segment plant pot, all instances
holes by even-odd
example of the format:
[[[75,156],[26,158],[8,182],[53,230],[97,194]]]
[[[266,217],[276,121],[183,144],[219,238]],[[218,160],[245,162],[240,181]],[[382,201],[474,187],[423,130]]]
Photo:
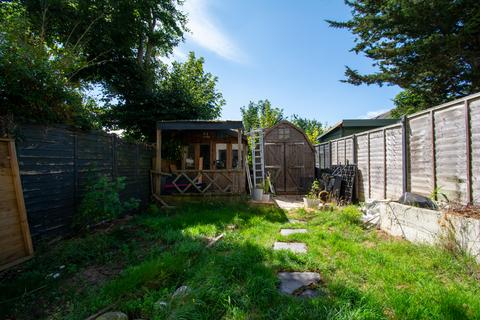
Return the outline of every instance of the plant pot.
[[[263,201],[266,202],[270,202],[272,198],[271,194],[267,193],[268,194],[263,194]]]
[[[321,202],[321,200],[320,199],[304,198],[303,197],[304,203],[304,207],[307,208],[314,208],[314,209],[318,208]]]
[[[252,195],[252,199],[256,201],[261,201],[263,200],[264,190],[259,188],[254,188],[253,191]]]

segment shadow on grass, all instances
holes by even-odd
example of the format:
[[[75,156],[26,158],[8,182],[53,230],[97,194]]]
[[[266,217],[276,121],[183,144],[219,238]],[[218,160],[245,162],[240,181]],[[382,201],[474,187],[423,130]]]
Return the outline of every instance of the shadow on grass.
[[[36,293],[0,306],[0,316],[9,316],[16,319],[47,318],[82,319],[108,306],[127,313],[131,319],[321,319],[378,319],[399,316],[384,310],[384,303],[348,284],[333,280],[322,284],[324,295],[308,300],[284,295],[278,292],[277,272],[293,266],[304,268],[306,259],[271,250],[266,242],[275,240],[282,223],[289,222],[284,212],[276,208],[250,207],[245,203],[212,202],[205,204],[188,204],[169,212],[146,213],[137,217],[127,225],[117,227],[110,232],[97,234],[78,239],[66,240],[55,249],[40,254],[15,277],[10,278],[10,284],[0,283],[0,294],[2,300],[32,289],[27,283],[29,278],[37,279],[36,286],[46,282],[45,275],[51,273],[58,265],[65,264],[68,270],[57,280],[48,280],[48,289]],[[92,283],[82,286],[74,281],[90,265],[120,266],[123,271],[98,284]],[[211,248],[207,248],[208,239],[225,232],[225,237]],[[172,296],[176,289],[184,285],[189,288],[185,294]],[[452,301],[453,307],[459,303]]]

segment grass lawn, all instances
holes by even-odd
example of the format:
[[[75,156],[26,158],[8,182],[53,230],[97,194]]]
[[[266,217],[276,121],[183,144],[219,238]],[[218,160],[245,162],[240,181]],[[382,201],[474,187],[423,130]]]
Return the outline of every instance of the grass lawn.
[[[453,257],[448,253],[432,247],[415,245],[386,235],[375,230],[364,230],[358,221],[358,212],[355,206],[332,212],[291,212],[288,216],[307,220],[308,233],[281,237],[279,232],[282,227],[301,227],[288,223],[287,214],[276,208],[249,207],[246,203],[211,203],[207,205],[186,205],[169,214],[152,211],[86,236],[71,239],[38,249],[36,257],[16,270],[0,276],[0,318],[11,317],[17,319],[41,318],[62,319],[82,319],[113,303],[113,309],[127,313],[131,319],[409,319],[480,319],[480,268],[470,257]],[[322,275],[321,295],[312,299],[305,299],[279,294],[276,275],[277,271],[316,271]],[[308,254],[296,254],[271,249],[275,240],[305,242],[308,247]],[[226,236],[209,249],[205,237],[213,237],[223,232]],[[183,284],[189,287],[189,293],[172,298],[172,293]]]

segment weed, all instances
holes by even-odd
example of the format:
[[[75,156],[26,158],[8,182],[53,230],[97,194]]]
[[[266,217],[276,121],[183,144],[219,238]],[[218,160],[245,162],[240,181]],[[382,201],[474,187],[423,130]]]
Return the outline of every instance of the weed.
[[[100,176],[96,182],[90,182],[87,188],[85,195],[75,216],[74,223],[77,228],[84,228],[89,225],[97,223],[102,221],[109,220],[119,217],[122,214],[131,210],[138,208],[139,202],[137,199],[131,198],[123,202],[120,198],[120,192],[125,189],[125,177],[120,177],[112,181],[106,176]]]
[[[353,224],[358,224],[361,222],[361,218],[360,220],[362,214],[356,206],[351,205],[344,208],[340,211],[340,218],[345,222]]]

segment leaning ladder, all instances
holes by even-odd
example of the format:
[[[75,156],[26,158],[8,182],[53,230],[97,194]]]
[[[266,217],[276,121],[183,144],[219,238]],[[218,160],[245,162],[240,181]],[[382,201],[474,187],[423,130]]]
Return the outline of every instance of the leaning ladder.
[[[253,188],[259,185],[263,187],[264,186],[265,178],[264,150],[264,133],[262,129],[251,130],[250,135],[252,142],[252,150],[253,184]]]

